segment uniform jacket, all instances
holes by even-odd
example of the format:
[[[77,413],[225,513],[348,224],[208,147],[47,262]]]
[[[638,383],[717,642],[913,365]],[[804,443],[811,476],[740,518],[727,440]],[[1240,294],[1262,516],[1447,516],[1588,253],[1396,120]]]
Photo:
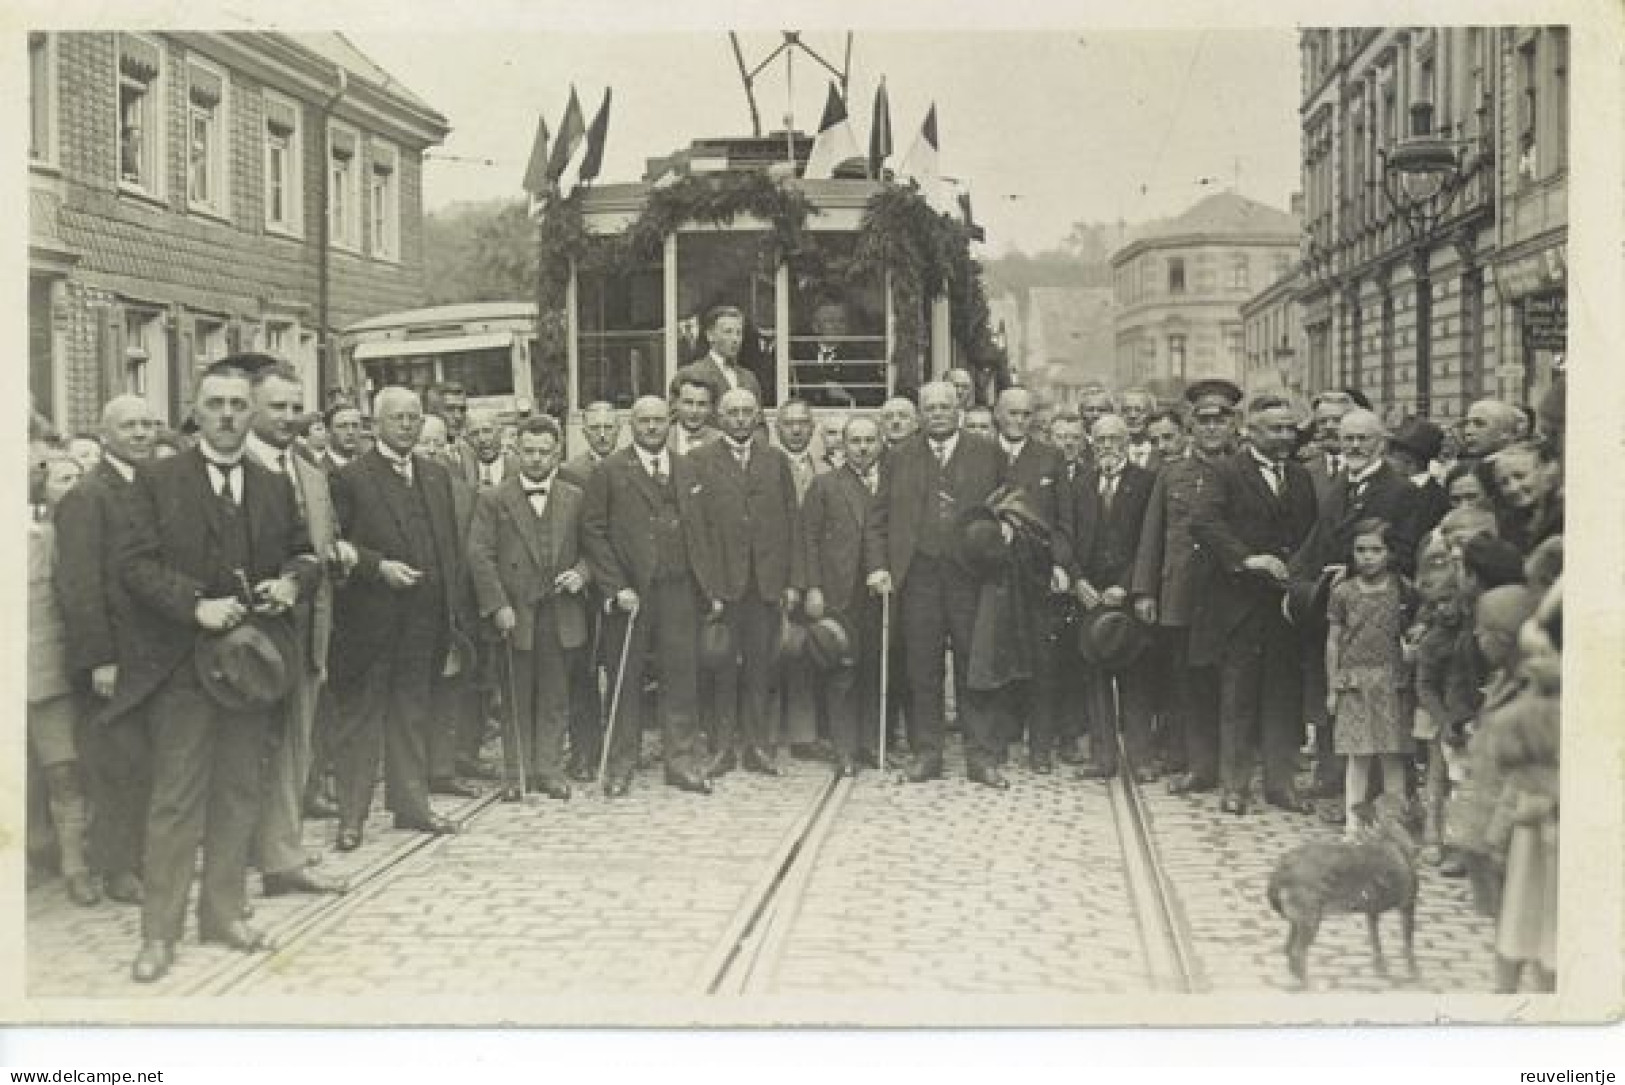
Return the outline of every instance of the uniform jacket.
[[[131,604],[117,565],[119,540],[127,527],[131,484],[109,463],[100,462],[61,499],[54,515],[57,560],[56,589],[66,630],[68,665],[76,671],[87,672],[105,664],[115,664],[131,656]]]
[[[805,578],[799,510],[790,463],[784,452],[758,436],[752,440],[747,467],[742,470],[728,441],[714,441],[688,456],[694,487],[695,533],[705,541],[699,552],[709,560],[694,562],[702,590],[710,599],[732,602],[753,596],[763,602],[778,603],[787,587],[802,588]]]
[[[1127,464],[1121,470],[1109,511],[1098,491],[1100,474],[1095,465],[1075,479],[1072,491],[1074,518],[1092,523],[1091,529],[1075,529],[1078,535],[1088,537],[1088,546],[1077,554],[1074,570],[1099,592],[1116,585],[1126,591],[1131,587],[1145,512],[1155,480],[1150,471]]]
[[[814,477],[802,508],[802,527],[806,557],[807,587],[821,590],[828,608],[840,612],[848,611],[864,590],[866,529],[872,514],[875,498],[855,471],[845,466]]]
[[[414,563],[427,577],[414,587],[399,592],[385,584],[377,571],[382,560],[406,560],[409,552],[407,529],[408,502],[419,500],[376,448],[351,463],[331,479],[332,495],[342,536],[358,549],[358,562],[336,603],[335,628],[338,649],[329,662],[334,679],[356,678],[365,672],[398,636],[411,593],[438,593],[447,621],[435,648],[437,656],[450,642],[451,625],[458,621],[458,594],[465,575],[463,553],[450,473],[447,467],[422,456],[413,456],[414,490],[420,491],[427,506],[433,552]]]
[[[194,614],[198,600],[237,594],[238,585],[220,563],[221,532],[220,501],[199,448],[138,468],[129,496],[129,523],[119,549],[118,568],[131,600],[131,657],[119,660],[120,678],[107,714],[113,720],[144,703],[180,664],[189,665],[199,630]],[[290,574],[299,582],[301,598],[314,588],[320,571],[286,477],[267,471],[246,454],[242,460],[242,512],[248,524],[248,558],[242,570],[251,585]]]
[[[1211,574],[1211,562],[1191,533],[1190,526],[1194,508],[1205,487],[1213,485],[1208,464],[1194,455],[1165,463],[1157,475],[1147,504],[1131,587],[1132,595],[1149,597],[1157,602],[1159,625],[1187,628],[1197,595],[1206,590],[1206,580]]]
[[[891,448],[883,469],[881,491],[867,529],[870,537],[865,544],[866,561],[871,562],[869,571],[884,569],[890,573],[896,589],[901,590],[918,545],[920,529],[938,496],[930,482],[934,468],[934,454],[923,430]],[[956,518],[985,503],[994,490],[1006,480],[1006,457],[993,441],[960,431],[955,451],[945,468],[944,491]]]
[[[518,475],[479,495],[469,536],[467,556],[480,616],[488,618],[504,606],[513,608],[517,621],[511,636],[515,651],[533,650],[536,605],[551,598],[553,606],[547,611],[556,622],[560,641],[565,649],[579,648],[585,643],[586,621],[583,593],[553,593],[554,578],[569,569],[588,579],[591,575],[578,547],[583,491],[557,473],[550,484],[544,514],[538,519]]]
[[[338,536],[328,477],[324,470],[291,453],[288,458],[297,505],[302,512],[306,531],[317,558],[325,558]],[[312,670],[325,675],[333,627],[334,585],[323,561],[313,590],[300,604],[308,612],[300,619],[301,627],[308,635],[305,645],[308,663]],[[274,472],[275,466],[263,465]]]
[[[1040,516],[1049,530],[1052,564],[1069,569],[1073,563],[1071,493],[1067,486],[1065,461],[1060,452],[1052,446],[1035,438],[1028,438],[1014,461],[1007,458],[1006,481],[1024,490],[1031,506]]]
[[[1212,464],[1212,484],[1197,499],[1191,522],[1192,537],[1210,555],[1215,567],[1210,589],[1197,599],[1192,618],[1191,657],[1196,661],[1217,659],[1220,648],[1244,623],[1278,619],[1282,590],[1266,576],[1242,569],[1242,561],[1250,555],[1269,554],[1289,564],[1313,528],[1316,514],[1313,486],[1305,469],[1294,461],[1288,460],[1281,494],[1277,496],[1264,479],[1250,450],[1244,449]]]
[[[658,485],[644,468],[634,445],[627,446],[608,456],[589,479],[584,496],[581,527],[581,545],[593,579],[608,598],[628,587],[645,596],[660,565],[658,519],[664,515]],[[670,481],[677,506],[678,530],[685,543],[687,565],[692,572],[702,556],[698,551],[699,537],[695,530],[694,481],[691,463],[686,457],[668,454]]]

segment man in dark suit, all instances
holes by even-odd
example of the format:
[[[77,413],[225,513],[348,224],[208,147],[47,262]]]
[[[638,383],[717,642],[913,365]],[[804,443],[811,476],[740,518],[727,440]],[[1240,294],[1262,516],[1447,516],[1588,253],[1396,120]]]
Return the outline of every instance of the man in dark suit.
[[[319,464],[330,474],[342,469],[360,454],[363,434],[363,420],[359,406],[346,402],[338,402],[328,408],[324,417],[329,436],[328,448],[319,456]]]
[[[200,445],[138,472],[128,499],[129,527],[121,548],[120,571],[132,601],[132,644],[139,646],[121,677],[108,713],[112,719],[145,706],[153,735],[153,783],[146,835],[142,946],[131,971],[137,982],[154,982],[169,971],[182,930],[198,847],[204,849],[197,919],[201,938],[249,953],[267,947],[267,938],[244,922],[246,868],[261,797],[262,764],[270,748],[278,708],[230,708],[205,687],[192,658],[200,633],[227,632],[242,623],[253,609],[267,622],[285,622],[287,613],[313,585],[318,571],[288,483],[243,456],[251,401],[248,378],[229,358],[212,365],[199,381],[194,398]]]
[[[526,785],[559,800],[571,797],[564,766],[564,739],[569,703],[567,680],[571,657],[587,643],[583,595],[588,582],[587,566],[577,553],[582,492],[556,472],[564,434],[548,415],[526,419],[519,431],[519,473],[479,497],[467,548],[480,613],[508,644],[509,687],[516,703],[509,707],[517,726],[517,750],[507,750],[508,774],[503,799],[519,801],[518,757],[528,759]]]
[[[1057,619],[1054,649],[1057,659],[1054,699],[1051,711],[1055,729],[1056,755],[1062,763],[1078,765],[1086,760],[1080,743],[1087,726],[1088,683],[1086,668],[1060,664],[1071,660],[1080,610],[1070,598],[1056,599]],[[1077,478],[1092,468],[1093,460],[1083,419],[1074,408],[1063,408],[1051,422],[1051,439],[1062,460],[1060,475],[1065,493],[1070,494]],[[1070,542],[1074,553],[1087,550],[1093,521],[1067,514],[1068,528],[1084,533]]]
[[[435,814],[428,799],[431,681],[445,672],[453,640],[455,594],[464,570],[449,473],[444,466],[412,453],[424,421],[417,395],[404,388],[388,387],[379,392],[375,407],[379,439],[374,448],[333,477],[332,491],[341,533],[357,549],[357,565],[336,606],[335,651],[331,672],[339,710],[334,743],[340,805],[339,850],[358,848],[373,794],[379,746],[384,750],[387,804],[398,828],[439,834],[457,832],[456,823]]]
[[[1332,389],[1319,392],[1311,402],[1311,416],[1309,428],[1309,440],[1298,454],[1310,476],[1318,508],[1327,502],[1343,469],[1339,434],[1342,417],[1356,406],[1348,392]]]
[[[1409,479],[1418,492],[1414,541],[1418,547],[1438,524],[1450,507],[1449,495],[1431,469],[1444,444],[1444,431],[1427,419],[1406,418],[1387,441],[1387,457],[1390,467],[1398,474]]]
[[[247,457],[290,483],[299,520],[320,562],[314,583],[292,612],[296,649],[296,676],[285,705],[281,737],[266,768],[265,795],[255,836],[255,854],[267,895],[344,892],[346,883],[311,869],[302,841],[303,817],[308,778],[313,764],[313,738],[319,700],[325,680],[332,623],[333,585],[328,572],[332,561],[341,569],[354,562],[354,551],[337,538],[327,474],[295,454],[292,447],[303,408],[303,385],[295,369],[269,355],[241,355],[238,363],[249,369],[253,410],[247,442]]]
[[[587,649],[571,654],[569,675],[570,695],[569,747],[567,773],[571,779],[582,782],[594,779],[601,754],[604,705],[600,691],[599,676],[605,661],[602,633],[605,599],[599,587],[589,579],[583,598],[585,606]],[[621,423],[613,405],[601,400],[589,404],[583,411],[582,430],[587,446],[584,452],[560,465],[559,474],[584,492],[589,479],[616,449],[620,439]]]
[[[1147,389],[1136,387],[1123,391],[1119,401],[1119,413],[1129,430],[1128,461],[1131,465],[1154,472],[1160,465],[1161,457],[1150,434],[1150,421],[1157,408],[1156,397]]]
[[[663,399],[647,395],[632,405],[633,444],[612,454],[589,478],[583,504],[581,539],[591,576],[615,608],[604,624],[605,658],[626,661],[617,714],[607,724],[612,730],[605,790],[611,797],[627,794],[636,768],[642,731],[641,702],[646,657],[652,654],[659,676],[666,782],[681,789],[706,794],[711,790],[696,743],[696,647],[699,589],[691,553],[694,488],[691,463],[667,449],[670,410]]]
[[[1005,462],[995,443],[959,432],[958,396],[951,384],[936,381],[920,388],[923,431],[895,446],[888,457],[865,548],[869,587],[880,593],[898,592],[909,687],[908,727],[913,759],[905,774],[910,783],[940,778],[943,771],[944,715],[944,649],[950,642],[957,660],[969,660],[979,598],[977,581],[960,557],[958,543],[960,518],[983,503],[1005,480]],[[956,703],[965,745],[970,780],[1000,789],[1009,786],[997,765],[999,743],[985,693],[968,689],[965,666],[955,666]]]
[[[710,350],[705,357],[681,367],[675,376],[678,383],[690,377],[698,378],[714,390],[718,399],[729,390],[742,389],[751,392],[758,403],[762,403],[762,389],[757,377],[740,359],[745,334],[743,313],[734,306],[716,306],[708,312],[705,319],[705,331]]]
[[[804,657],[781,660],[777,686],[772,695],[773,714],[776,722],[775,733],[788,745],[792,756],[807,759],[826,759],[829,752],[825,714],[818,693],[818,683],[811,659]],[[812,445],[815,423],[810,405],[802,399],[792,398],[780,404],[775,421],[776,444],[789,461],[798,507],[803,507],[815,477],[831,469],[828,461],[814,454]]]
[[[1091,434],[1094,453],[1092,469],[1079,476],[1070,494],[1076,521],[1092,524],[1087,549],[1080,550],[1075,561],[1075,597],[1085,609],[1085,623],[1098,607],[1127,608],[1144,516],[1154,479],[1152,472],[1128,462],[1130,436],[1126,422],[1117,414],[1106,414],[1094,423]],[[1144,655],[1121,670],[1095,668],[1090,675],[1091,692],[1092,764],[1083,771],[1084,778],[1105,779],[1117,774],[1119,732],[1138,781],[1147,782],[1157,776],[1150,757],[1153,671]]]
[[[1250,406],[1248,446],[1213,466],[1212,483],[1198,500],[1191,521],[1191,535],[1210,555],[1217,571],[1210,589],[1198,602],[1192,621],[1190,655],[1192,664],[1216,663],[1220,670],[1220,771],[1224,794],[1221,809],[1237,815],[1247,812],[1248,786],[1261,743],[1265,801],[1300,813],[1312,809],[1295,788],[1297,754],[1303,736],[1301,638],[1282,613],[1282,594],[1289,578],[1288,563],[1312,530],[1316,514],[1313,487],[1304,468],[1291,459],[1298,435],[1290,403],[1279,397],[1257,397]]]
[[[122,667],[133,657],[131,605],[117,565],[120,540],[126,521],[125,503],[138,466],[150,461],[158,422],[144,396],[124,395],[109,401],[102,414],[103,454],[101,461],[63,496],[56,511],[57,574],[54,578],[65,626],[69,664],[96,701],[84,728],[80,745],[93,816],[89,833],[90,866],[102,876],[107,897],[125,903],[139,903],[142,896],[140,870],[150,784],[149,728],[144,712],[131,711],[116,721],[109,720],[104,708],[118,688]]]
[[[1330,568],[1336,581],[1344,575],[1351,559],[1355,525],[1368,518],[1381,518],[1392,527],[1393,550],[1391,557],[1395,571],[1408,576],[1414,573],[1421,491],[1387,464],[1385,457],[1386,438],[1379,417],[1372,411],[1355,407],[1340,416],[1339,443],[1343,472],[1332,481],[1319,508],[1314,531],[1292,563],[1293,579],[1313,582]],[[1338,821],[1343,813],[1344,762],[1334,752],[1331,722],[1326,713],[1325,630],[1324,614],[1317,614],[1303,626],[1304,716],[1315,729],[1316,792],[1329,799],[1321,808],[1328,820]]]
[[[1192,665],[1189,654],[1190,624],[1198,601],[1207,591],[1213,572],[1207,553],[1194,541],[1189,528],[1198,497],[1213,483],[1209,476],[1212,464],[1232,451],[1235,437],[1235,411],[1243,397],[1242,389],[1224,379],[1210,379],[1194,382],[1185,393],[1192,406],[1190,446],[1186,455],[1164,461],[1148,501],[1131,589],[1137,616],[1146,624],[1156,626],[1161,643],[1158,661],[1166,680],[1168,711],[1174,732],[1184,744],[1184,772],[1169,780],[1170,793],[1182,794],[1212,790],[1218,783],[1219,718],[1219,680],[1214,667]]]
[[[829,612],[840,620],[854,641],[854,667],[828,671],[824,681],[830,738],[838,775],[853,776],[860,749],[873,757],[878,739],[878,685],[881,662],[881,607],[865,583],[864,549],[868,524],[879,487],[880,430],[877,422],[868,416],[852,416],[845,426],[843,465],[812,480],[801,514],[807,573],[806,615],[815,622]]]
[[[740,762],[749,770],[769,775],[779,775],[771,730],[770,693],[774,686],[774,650],[782,613],[798,606],[804,575],[796,489],[787,456],[757,433],[761,410],[754,395],[743,388],[724,392],[718,410],[723,437],[689,455],[695,489],[692,505],[694,535],[703,541],[694,564],[712,615],[728,624],[739,661],[736,667],[722,667],[716,678],[716,717],[710,775],[717,776]]]
[[[481,493],[494,488],[517,471],[515,457],[503,450],[502,433],[495,412],[482,408],[469,411],[464,437],[459,452],[464,481]]]
[[[1022,489],[1033,508],[1050,532],[1051,571],[1049,589],[1053,596],[1022,617],[1032,626],[1031,641],[1036,647],[1031,680],[1007,685],[995,698],[1002,744],[1018,742],[1026,730],[1030,763],[1034,773],[1051,774],[1054,770],[1057,646],[1057,632],[1063,620],[1062,603],[1070,582],[1067,570],[1073,564],[1070,499],[1065,482],[1065,464],[1058,449],[1029,435],[1035,408],[1031,391],[1013,386],[999,393],[994,412],[998,445],[1006,460],[1006,481]]]

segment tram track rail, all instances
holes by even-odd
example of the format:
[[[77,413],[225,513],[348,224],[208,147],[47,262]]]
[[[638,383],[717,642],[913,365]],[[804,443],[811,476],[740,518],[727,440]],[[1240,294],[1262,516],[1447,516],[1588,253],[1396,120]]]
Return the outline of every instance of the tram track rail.
[[[1173,883],[1162,862],[1141,785],[1136,780],[1132,763],[1120,747],[1119,763],[1122,771],[1107,784],[1114,823],[1123,858],[1128,893],[1134,909],[1149,981],[1155,990],[1170,993],[1196,993],[1205,986],[1199,959]]]

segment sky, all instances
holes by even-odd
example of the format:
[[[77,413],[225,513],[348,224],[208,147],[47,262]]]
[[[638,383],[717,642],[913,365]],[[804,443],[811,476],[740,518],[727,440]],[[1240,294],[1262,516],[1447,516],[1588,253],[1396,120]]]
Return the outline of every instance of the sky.
[[[852,37],[849,109],[861,147],[866,147],[875,86],[886,78],[896,153],[906,152],[932,102],[937,105],[941,172],[967,184],[992,252],[1057,247],[1074,222],[1141,222],[1178,213],[1205,195],[1228,188],[1285,211],[1298,186],[1298,59],[1295,31],[1284,29],[1083,30],[860,32]],[[375,27],[348,32],[352,42],[446,116],[454,131],[425,164],[425,205],[430,212],[458,201],[516,197],[539,114],[556,131],[573,83],[589,119],[607,87],[614,88],[603,180],[638,180],[645,158],[670,153],[697,137],[749,134],[751,117],[726,32],[680,33],[393,32]],[[799,53],[788,76],[782,59],[757,78],[757,98],[764,131],[780,128],[787,109],[804,132],[816,129],[827,91],[829,74]],[[777,31],[754,30],[739,35],[747,64],[754,67],[782,40]],[[846,45],[844,32],[804,31],[803,39],[839,68]]]

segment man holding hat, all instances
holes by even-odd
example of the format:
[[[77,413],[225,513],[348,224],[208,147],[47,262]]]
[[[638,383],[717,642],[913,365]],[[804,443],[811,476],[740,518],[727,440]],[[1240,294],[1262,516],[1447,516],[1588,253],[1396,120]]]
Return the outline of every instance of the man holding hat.
[[[249,953],[266,948],[268,939],[243,921],[247,859],[259,809],[262,766],[272,741],[279,703],[288,691],[294,661],[286,615],[314,585],[319,570],[288,482],[244,456],[250,409],[249,377],[229,358],[208,367],[197,385],[193,410],[200,436],[199,445],[136,474],[127,509],[129,520],[120,566],[140,650],[128,663],[109,710],[111,718],[145,705],[151,722],[153,778],[147,825],[141,949],[131,971],[137,982],[154,982],[169,972],[182,930],[197,850],[204,849],[198,915],[200,938]]]
[[[1194,382],[1185,393],[1191,408],[1191,436],[1187,456],[1164,462],[1148,500],[1131,587],[1136,615],[1145,623],[1157,627],[1159,643],[1151,666],[1166,675],[1172,730],[1183,739],[1186,771],[1168,782],[1171,793],[1180,794],[1210,790],[1217,786],[1219,733],[1217,672],[1210,666],[1192,666],[1189,657],[1189,636],[1193,613],[1213,574],[1207,555],[1191,536],[1190,523],[1198,498],[1212,483],[1212,465],[1232,451],[1236,436],[1235,414],[1244,392],[1228,379],[1212,378]]]
[[[1212,483],[1198,498],[1191,520],[1191,536],[1208,552],[1216,570],[1210,590],[1198,599],[1192,617],[1190,657],[1192,664],[1217,664],[1220,675],[1220,772],[1224,793],[1222,810],[1244,815],[1255,758],[1262,747],[1265,799],[1273,805],[1300,812],[1313,809],[1295,790],[1295,771],[1303,734],[1301,638],[1282,613],[1282,596],[1289,578],[1287,564],[1313,528],[1316,512],[1313,486],[1305,469],[1291,458],[1297,439],[1296,419],[1287,399],[1261,395],[1250,404],[1248,446],[1213,465]]]

